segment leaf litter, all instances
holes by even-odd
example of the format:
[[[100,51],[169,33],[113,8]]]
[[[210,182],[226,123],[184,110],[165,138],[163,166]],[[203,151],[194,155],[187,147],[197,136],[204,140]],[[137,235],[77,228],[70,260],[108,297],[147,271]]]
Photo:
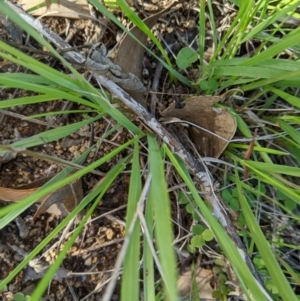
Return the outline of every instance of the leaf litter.
[[[236,132],[236,119],[230,114],[226,108],[217,108],[213,106],[222,101],[222,97],[214,96],[200,96],[198,97],[194,97],[187,99],[182,103],[183,108],[177,108],[175,103],[171,104],[162,114],[163,117],[178,118],[178,123],[184,123],[184,121],[189,121],[189,131],[191,138],[195,144],[201,156],[208,157],[218,158],[222,153]]]

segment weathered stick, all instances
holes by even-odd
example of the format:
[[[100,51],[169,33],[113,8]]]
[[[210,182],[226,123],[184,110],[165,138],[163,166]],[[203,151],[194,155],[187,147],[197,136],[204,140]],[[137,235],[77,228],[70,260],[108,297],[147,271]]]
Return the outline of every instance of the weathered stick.
[[[238,235],[235,228],[226,211],[222,206],[221,197],[214,187],[213,182],[205,166],[198,161],[193,155],[188,152],[175,136],[170,133],[142,106],[137,102],[126,92],[111,80],[101,75],[97,74],[95,76],[99,84],[107,88],[110,92],[113,95],[124,103],[129,108],[159,137],[170,147],[172,151],[178,155],[183,160],[190,171],[200,183],[201,190],[204,192],[202,196],[211,206],[213,209],[213,213],[218,219],[221,224],[225,229],[230,238],[236,246],[254,276],[262,286],[262,281],[245,249],[245,248]],[[24,11],[6,0],[5,2],[13,9],[28,23],[58,47],[61,49],[66,49],[71,47],[62,39],[43,25],[37,20],[30,16]],[[69,58],[79,64],[81,64],[87,60],[79,53],[74,51],[66,52],[66,54]]]

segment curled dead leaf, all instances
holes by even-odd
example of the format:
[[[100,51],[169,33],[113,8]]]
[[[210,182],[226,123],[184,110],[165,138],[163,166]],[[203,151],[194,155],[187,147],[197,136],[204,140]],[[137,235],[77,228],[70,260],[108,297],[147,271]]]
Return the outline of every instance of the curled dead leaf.
[[[182,103],[184,107],[182,108],[176,108],[175,103],[171,104],[162,114],[162,116],[171,118],[174,117],[190,123],[189,131],[191,138],[195,144],[201,156],[218,158],[222,153],[235,133],[236,129],[236,119],[230,114],[226,108],[215,108],[214,105],[224,99],[219,96],[214,97],[212,96],[200,96],[198,97],[193,97],[186,100]]]
[[[115,57],[114,62],[116,65],[121,66],[124,71],[128,74],[133,74],[142,80],[142,70],[143,60],[145,49],[135,40],[127,33],[121,41]],[[143,21],[150,29],[156,24],[158,20],[175,2],[173,2],[166,6],[164,10],[145,19]],[[130,29],[130,33],[136,37],[138,41],[145,45],[147,41],[148,36],[142,31],[137,27],[135,26]],[[128,91],[125,89],[135,100],[145,107],[146,107],[146,100],[143,93],[136,91]]]
[[[213,290],[210,284],[210,282],[213,276],[213,274],[211,270],[205,269],[200,267],[196,268],[192,273],[192,267],[190,267],[186,269],[186,271],[179,277],[178,284],[178,288],[180,295],[180,296],[184,297],[189,296],[195,296],[196,292],[193,292],[193,282],[194,280],[197,286],[199,298],[201,298],[201,300],[213,300]]]
[[[35,218],[41,214],[47,211],[56,215],[64,217],[68,215],[82,199],[83,195],[82,184],[81,179],[76,181],[61,188],[38,200],[40,205],[35,213],[33,218]],[[0,200],[7,202],[17,202],[29,196],[39,189],[43,185],[53,177],[47,177],[37,181],[30,184],[21,186],[17,188],[10,188],[0,187]]]

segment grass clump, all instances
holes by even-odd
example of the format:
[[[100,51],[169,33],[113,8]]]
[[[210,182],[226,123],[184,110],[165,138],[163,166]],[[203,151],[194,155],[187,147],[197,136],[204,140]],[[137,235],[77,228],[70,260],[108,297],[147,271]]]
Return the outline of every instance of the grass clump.
[[[46,103],[63,99],[83,106],[88,109],[80,121],[58,128],[45,131],[10,145],[11,149],[19,151],[55,141],[76,132],[81,128],[101,121],[109,116],[115,123],[109,130],[109,135],[114,135],[122,126],[131,138],[110,150],[106,155],[92,163],[77,170],[67,166],[47,185],[20,203],[6,206],[0,212],[0,226],[4,227],[42,196],[89,173],[115,158],[117,163],[110,167],[102,181],[86,195],[82,202],[0,283],[0,289],[4,287],[84,208],[88,208],[83,218],[53,264],[32,294],[31,300],[39,300],[52,277],[98,204],[114,182],[125,170],[131,173],[129,182],[125,241],[116,264],[116,270],[102,300],[109,300],[115,282],[123,267],[122,275],[121,300],[140,300],[140,294],[146,300],[166,299],[178,300],[176,284],[177,274],[175,251],[172,245],[174,241],[171,219],[171,203],[168,191],[168,167],[170,163],[186,187],[176,194],[179,201],[197,223],[192,229],[193,237],[189,240],[187,250],[193,252],[205,248],[214,236],[220,247],[220,252],[227,257],[248,300],[299,300],[298,292],[299,268],[289,254],[298,254],[297,244],[291,234],[299,229],[298,207],[300,199],[299,178],[300,149],[299,118],[299,40],[299,27],[288,25],[294,20],[300,20],[297,9],[300,1],[283,1],[279,4],[272,1],[225,1],[232,12],[225,31],[216,14],[216,7],[224,11],[222,4],[218,7],[210,1],[200,0],[198,51],[192,50],[188,45],[179,51],[174,62],[167,55],[161,43],[123,1],[118,0],[117,4],[128,18],[149,36],[152,42],[162,54],[165,61],[157,57],[171,74],[170,79],[194,88],[197,94],[218,95],[225,93],[231,97],[225,104],[237,121],[237,134],[226,149],[221,159],[206,160],[209,169],[213,169],[221,185],[221,195],[235,217],[234,224],[263,281],[262,287],[253,276],[238,250],[199,193],[183,162],[165,144],[159,145],[155,138],[130,120],[130,115],[119,110],[111,103],[112,97],[91,85],[42,38],[4,5],[0,9],[18,23],[40,43],[48,48],[73,73],[75,77],[65,75],[0,41],[0,57],[30,70],[33,74],[15,73],[0,75],[0,81],[2,89],[18,89],[30,91],[33,95],[2,101],[0,105],[1,109],[23,105]],[[116,17],[97,1],[89,1],[100,11],[125,30]],[[225,299],[226,292],[224,273],[220,272],[220,285],[214,296]],[[146,169],[141,168],[140,157],[146,144],[148,160]],[[79,164],[98,144],[94,144],[73,163]],[[196,68],[197,76],[192,79],[185,75]],[[143,272],[143,287],[139,282],[139,267]],[[154,264],[161,275],[157,285]],[[208,45],[213,51],[206,57]],[[142,257],[144,262],[141,268],[139,261]],[[3,147],[2,154],[7,153],[7,148]]]

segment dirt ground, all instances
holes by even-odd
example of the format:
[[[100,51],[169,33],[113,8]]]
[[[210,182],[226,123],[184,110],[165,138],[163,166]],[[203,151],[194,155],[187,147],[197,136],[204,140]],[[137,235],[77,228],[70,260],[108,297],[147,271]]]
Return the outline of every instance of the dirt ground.
[[[103,290],[113,268],[123,240],[128,189],[129,174],[124,172],[111,187],[97,208],[89,222],[66,257],[60,270],[56,273],[56,277],[49,285],[45,298],[47,300],[100,300]],[[36,205],[28,209],[16,220],[0,231],[0,279],[4,279],[23,259],[31,251],[56,227],[62,217],[47,212],[39,215],[34,221],[32,217],[36,210]],[[82,120],[82,115],[59,115],[50,119],[36,118],[41,123],[23,119],[27,116],[53,111],[62,111],[70,108],[71,104],[62,100],[34,105],[21,106],[0,112],[0,138],[2,144],[8,144],[37,134],[42,131]],[[73,19],[53,16],[42,18],[42,22],[73,46],[96,43],[100,38],[108,50],[116,45],[121,33],[116,26],[102,17],[99,13],[95,13],[100,22],[94,22],[90,19]],[[197,49],[197,25],[199,1],[181,1],[161,17],[153,31],[158,37],[166,39],[168,43],[191,44]],[[0,187],[15,188],[54,175],[63,168],[60,164],[21,154],[1,162]],[[113,124],[113,120],[102,120],[94,125],[94,138],[89,127],[62,140],[32,148],[33,151],[71,161],[86,150],[90,144],[98,141],[101,137]],[[69,233],[62,233],[62,235],[51,241],[35,261],[18,275],[8,286],[8,292],[2,294],[2,300],[10,300],[13,294],[21,292],[29,296],[39,280],[57,256],[57,252],[68,237]],[[4,25],[0,23],[0,38],[34,57],[64,73],[64,68],[52,57],[45,53],[35,41],[25,44],[25,35],[18,41],[14,40]],[[124,130],[115,137],[109,137],[103,141],[97,153],[90,154],[85,163],[85,165],[108,153],[114,143],[123,143],[130,135]],[[182,93],[182,97],[190,91],[184,86],[173,87],[166,82],[167,75],[163,72],[160,80],[159,91],[164,93],[161,99],[163,106],[171,101],[168,92]],[[156,63],[154,59],[145,54],[144,82],[147,86],[153,77],[155,71]],[[82,187],[84,196],[101,179],[100,175],[90,174],[82,179]],[[0,100],[4,100],[31,95],[28,91],[6,89],[0,91]],[[180,212],[183,226],[188,230],[191,226],[192,218],[185,212],[173,205],[174,220]],[[25,72],[22,68],[6,61],[0,61],[0,72]],[[100,172],[105,173],[122,155],[101,166]],[[216,9],[218,18],[215,22],[223,22],[224,14],[229,12],[224,5],[223,10]],[[154,14],[145,7],[144,11],[136,9],[141,18]],[[119,281],[112,300],[119,300]],[[126,24],[126,18],[120,13],[116,15]],[[157,1],[153,0],[149,7],[157,7]],[[73,222],[68,231],[71,232],[78,220]],[[209,264],[205,264],[205,254],[201,260],[209,270]],[[74,103],[72,109],[85,109],[81,107],[76,108]],[[209,55],[209,40],[206,55]],[[188,257],[187,262],[195,258]],[[174,234],[178,237],[180,230]],[[182,262],[182,267],[187,263]]]

